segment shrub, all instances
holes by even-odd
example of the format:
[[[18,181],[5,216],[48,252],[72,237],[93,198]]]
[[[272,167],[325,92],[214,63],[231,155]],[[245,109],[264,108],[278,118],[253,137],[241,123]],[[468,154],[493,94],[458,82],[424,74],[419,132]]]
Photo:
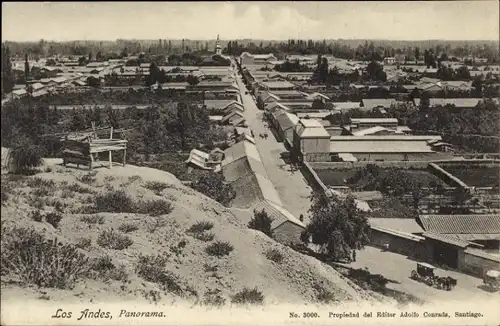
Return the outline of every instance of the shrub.
[[[33,220],[37,222],[42,222],[44,216],[40,210],[35,210],[30,213],[30,218]]]
[[[115,190],[104,193],[105,194],[100,194],[95,197],[95,212],[108,212],[121,213],[134,212],[133,207],[134,207],[132,199],[122,190]]]
[[[182,294],[182,287],[178,284],[176,276],[172,273],[165,270],[167,259],[162,256],[143,256],[142,254],[139,258],[136,270],[137,274],[141,277],[147,281],[159,284],[163,287],[163,290],[174,293],[178,294]]]
[[[242,290],[237,293],[232,297],[231,302],[237,304],[263,304],[264,298],[264,297],[261,291],[260,292],[257,288],[251,289],[247,288],[243,288]]]
[[[17,277],[24,282],[42,287],[67,289],[72,287],[75,281],[82,277],[88,272],[90,265],[86,256],[78,251],[77,247],[70,245],[65,245],[57,241],[57,238],[53,240],[48,240],[33,230],[15,227],[9,230],[2,228],[1,247],[1,265],[2,275],[10,274]]]
[[[265,254],[267,259],[268,259],[277,263],[281,263],[283,261],[284,257],[278,249],[272,248],[274,249],[268,249]]]
[[[67,190],[75,192],[84,194],[87,193],[93,193],[93,191],[91,189],[84,187],[79,184],[75,182],[66,187]]]
[[[1,200],[2,206],[9,198],[9,194],[11,190],[11,188],[3,183],[1,185]]]
[[[213,228],[213,223],[208,221],[199,221],[201,222],[197,222],[190,227],[187,231],[189,233],[201,233],[205,231],[207,231]]]
[[[314,286],[317,292],[316,298],[319,302],[327,304],[331,303],[335,301],[335,295],[331,292],[326,289],[323,286],[316,284]]]
[[[151,216],[167,215],[171,213],[173,209],[171,204],[167,201],[162,199],[158,199],[156,200],[141,201],[137,205],[137,213],[143,214],[147,214]]]
[[[135,176],[130,176],[128,179],[128,183],[134,183],[135,181],[142,180],[142,177],[137,175],[133,175]]]
[[[124,233],[129,233],[138,230],[138,226],[134,224],[130,223],[124,223],[119,226],[118,230]]]
[[[153,181],[151,182],[147,182],[144,186],[145,188],[150,190],[156,193],[157,194],[161,193],[164,189],[171,187],[172,186],[168,184],[163,182]]]
[[[91,239],[89,238],[80,238],[75,245],[79,248],[82,249],[86,250],[90,248],[92,243]]]
[[[133,244],[133,240],[127,236],[119,233],[112,229],[110,230],[106,230],[101,232],[98,237],[97,244],[102,247],[105,248],[117,250],[122,250],[127,248]]]
[[[207,291],[204,295],[203,305],[209,306],[220,307],[224,306],[226,303],[226,299],[222,296],[220,294],[221,291],[218,289],[214,290],[211,290]]]
[[[36,177],[32,178],[29,178],[27,181],[27,186],[34,188],[47,188],[52,189],[55,187],[55,183],[53,180],[41,178],[42,177]]]
[[[229,255],[230,252],[234,249],[232,245],[227,242],[224,242],[218,241],[214,243],[213,243],[206,247],[206,252],[211,256],[221,257],[224,256]]]
[[[95,172],[91,173],[84,174],[84,175],[78,178],[77,179],[81,182],[86,184],[91,185],[96,181],[95,174]]]
[[[104,224],[105,220],[104,216],[98,215],[88,215],[80,218],[81,221],[87,224]]]
[[[25,174],[29,174],[33,169],[42,165],[43,163],[42,153],[41,149],[31,144],[24,144],[13,147],[9,152],[7,159],[8,160],[9,170],[14,173]]]
[[[212,233],[196,233],[192,235],[194,236],[193,237],[199,240],[206,242],[212,241],[214,239],[215,235]]]
[[[49,196],[50,190],[48,188],[42,187],[43,188],[38,188],[34,189],[32,193],[37,197],[44,197]]]
[[[45,220],[55,228],[57,228],[59,224],[63,217],[60,213],[56,212],[50,212],[45,214]]]
[[[268,216],[267,212],[263,210],[259,212],[259,211],[254,210],[254,215],[253,217],[248,224],[248,227],[252,229],[258,230],[271,237],[272,236],[271,225],[271,224],[273,220]]]
[[[156,216],[154,217],[150,217],[150,219],[146,226],[148,230],[150,233],[154,233],[157,229],[164,227],[166,225],[166,221],[164,217],[162,216]]]
[[[111,279],[119,281],[125,281],[128,279],[128,275],[126,271],[126,267],[123,264],[117,267],[112,263],[112,258],[106,255],[94,259],[92,263],[92,271],[96,272],[96,276],[105,280]]]

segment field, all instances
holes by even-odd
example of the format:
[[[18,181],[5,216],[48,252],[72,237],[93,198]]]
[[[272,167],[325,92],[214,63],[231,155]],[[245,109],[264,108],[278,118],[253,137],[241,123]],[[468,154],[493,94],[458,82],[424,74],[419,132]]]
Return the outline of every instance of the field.
[[[500,171],[499,167],[474,167],[452,166],[446,166],[442,168],[444,169],[470,186],[483,187],[498,187],[500,182]]]

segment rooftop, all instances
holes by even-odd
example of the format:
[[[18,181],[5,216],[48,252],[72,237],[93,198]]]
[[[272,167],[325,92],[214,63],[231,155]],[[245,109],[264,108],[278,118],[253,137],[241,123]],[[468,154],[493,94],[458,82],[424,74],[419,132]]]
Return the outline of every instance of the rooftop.
[[[420,215],[419,218],[423,227],[427,231],[442,234],[498,234],[500,240],[500,214],[493,214],[481,215],[471,214],[469,215]]]
[[[358,137],[350,136],[331,136],[336,139],[342,138],[342,141],[336,140],[330,141],[330,152],[333,153],[429,153],[434,152],[425,140],[418,141],[408,141],[394,140],[390,141],[370,140],[363,139],[371,136],[362,136]]]
[[[423,229],[414,219],[400,218],[369,218],[369,225],[381,228],[394,230],[412,234],[415,233],[423,233]]]
[[[356,124],[354,123],[359,123],[364,124],[362,123],[371,124],[378,124],[376,123],[383,124],[387,124],[389,123],[394,124],[398,124],[398,122],[397,118],[351,118],[351,123]]]
[[[275,229],[287,221],[289,221],[301,227],[305,228],[305,225],[291,213],[282,207],[272,202],[265,200],[255,206],[254,208],[256,211],[260,211],[264,210],[273,220],[271,224],[271,230]]]

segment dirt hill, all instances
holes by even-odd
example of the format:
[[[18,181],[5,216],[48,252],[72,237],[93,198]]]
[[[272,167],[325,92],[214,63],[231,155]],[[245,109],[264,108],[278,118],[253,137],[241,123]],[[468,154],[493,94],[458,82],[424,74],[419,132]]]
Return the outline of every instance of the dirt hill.
[[[305,303],[352,300],[360,301],[369,297],[366,293],[345,279],[331,267],[312,258],[298,253],[247,227],[251,213],[245,210],[229,209],[184,185],[171,174],[154,169],[132,166],[95,169],[91,174],[88,170],[60,166],[60,160],[47,159],[40,172],[32,176],[22,177],[2,173],[2,247],[10,234],[3,229],[17,227],[32,228],[50,239],[56,237],[59,242],[77,244],[81,253],[90,258],[92,276],[82,275],[74,284],[72,289],[40,288],[22,281],[13,273],[2,278],[2,299],[38,298],[52,301],[77,302],[106,302],[143,299],[163,303],[185,301],[192,303],[223,301],[228,305],[232,296],[245,287],[262,291],[265,303]],[[219,257],[209,254],[206,248],[218,241],[225,242],[234,248],[227,255]],[[106,194],[122,194],[114,208],[121,213],[105,212],[103,205],[113,205],[104,200]],[[36,218],[51,212],[62,215],[62,219],[56,228],[46,218]],[[164,267],[156,260],[140,264],[141,256],[163,256]],[[204,221],[205,231],[185,232],[195,224]],[[273,261],[266,256],[269,249],[275,249]],[[112,264],[106,263],[106,256],[110,257]],[[167,201],[172,209],[163,207]],[[2,162],[5,153],[2,149]]]

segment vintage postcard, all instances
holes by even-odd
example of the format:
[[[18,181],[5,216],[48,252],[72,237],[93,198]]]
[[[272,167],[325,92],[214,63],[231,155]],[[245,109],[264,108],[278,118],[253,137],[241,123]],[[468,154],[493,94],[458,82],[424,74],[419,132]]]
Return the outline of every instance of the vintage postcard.
[[[499,2],[489,1],[143,2],[2,2],[1,147],[1,325],[500,325],[500,95]]]

